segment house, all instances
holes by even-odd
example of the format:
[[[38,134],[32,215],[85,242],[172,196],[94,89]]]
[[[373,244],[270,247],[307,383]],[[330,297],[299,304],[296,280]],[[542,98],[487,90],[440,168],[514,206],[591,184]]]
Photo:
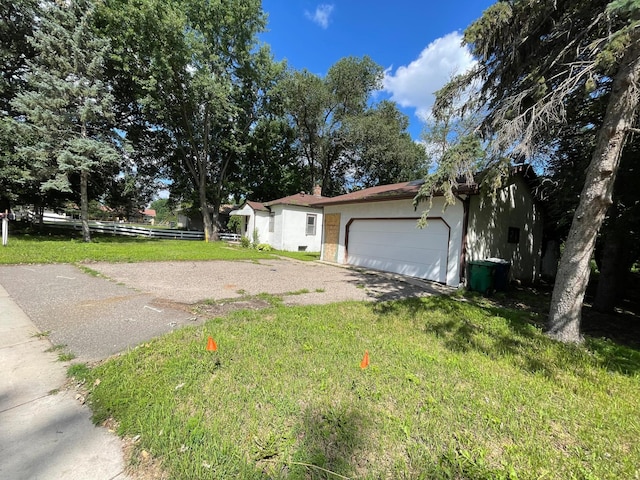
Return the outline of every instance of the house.
[[[315,187],[314,194],[300,193],[264,203],[247,201],[238,209],[229,214],[246,217],[241,227],[241,234],[258,243],[267,243],[275,249],[287,251],[302,251],[319,252],[321,248],[323,213],[322,208],[315,205],[319,202],[328,199],[321,196],[319,188]]]
[[[147,208],[141,212],[142,214],[143,222],[146,223],[153,225],[155,224],[156,210]]]
[[[240,235],[252,239],[255,231],[257,243],[269,243],[271,234],[270,229],[271,216],[270,211],[263,203],[246,200],[239,209],[233,210],[228,215],[244,217],[244,221],[241,224]]]
[[[193,231],[203,231],[204,227],[202,215],[198,208],[193,208],[185,209],[181,207],[176,210],[177,221],[174,225],[178,228]],[[229,213],[237,207],[231,204],[224,204],[219,206],[216,226],[219,232],[225,232],[227,229],[227,224],[229,220]],[[213,208],[211,204],[209,208]]]
[[[445,207],[443,196],[435,196],[428,214],[426,228],[418,228],[417,223],[425,206],[414,207],[413,200],[424,181],[415,181],[374,187],[321,201],[314,205],[324,207],[324,230],[321,258],[325,261],[402,274],[456,286],[465,281],[465,267],[469,261],[490,258],[501,258],[511,262],[510,277],[525,282],[533,282],[539,278],[542,237],[542,216],[540,207],[532,194],[531,183],[535,175],[526,167],[513,173],[493,198],[480,192],[477,184],[458,186],[456,193],[457,202]]]

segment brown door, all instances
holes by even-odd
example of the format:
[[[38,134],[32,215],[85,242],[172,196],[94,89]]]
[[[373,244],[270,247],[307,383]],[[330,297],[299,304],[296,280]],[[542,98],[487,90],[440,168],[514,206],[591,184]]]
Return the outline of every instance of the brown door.
[[[324,214],[324,249],[323,260],[331,262],[337,262],[341,215],[338,213]]]

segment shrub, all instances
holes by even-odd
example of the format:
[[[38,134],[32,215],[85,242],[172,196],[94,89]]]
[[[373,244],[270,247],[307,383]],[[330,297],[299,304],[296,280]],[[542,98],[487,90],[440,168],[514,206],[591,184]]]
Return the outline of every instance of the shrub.
[[[237,216],[230,216],[230,218],[227,224],[227,228],[234,233],[239,234],[241,233],[242,224],[243,217]]]
[[[246,236],[242,236],[240,240],[240,243],[243,248],[249,248],[251,244],[251,243],[250,239]]]
[[[257,245],[256,248],[258,251],[263,251],[268,252],[272,250],[272,248],[269,244],[263,243],[261,243]]]

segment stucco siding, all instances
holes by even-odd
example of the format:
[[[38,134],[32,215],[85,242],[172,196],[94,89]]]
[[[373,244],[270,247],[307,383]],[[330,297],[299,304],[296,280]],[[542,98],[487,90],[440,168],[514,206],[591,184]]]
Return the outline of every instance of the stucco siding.
[[[268,230],[269,222],[269,212],[263,211],[255,211],[250,205],[246,204],[240,209],[235,211],[230,215],[239,216],[243,219],[241,226],[240,234],[247,237],[250,241],[254,242],[254,230],[256,231],[258,239],[258,243],[271,243],[271,235]]]
[[[269,231],[269,213],[262,211],[256,211],[254,217],[254,222],[253,226],[256,230],[257,234],[256,235],[258,239],[255,239],[253,229],[248,232],[248,236],[252,242],[255,240],[259,243],[266,243],[270,244],[271,240],[271,235]]]
[[[292,251],[305,250],[311,252],[319,252],[321,248],[323,214],[322,209],[290,205],[275,205],[271,207],[275,215],[275,222],[272,246],[277,249],[288,251]],[[307,219],[308,214],[315,215],[316,226],[314,235],[307,235],[306,231]]]
[[[501,258],[511,262],[511,278],[531,282],[538,280],[540,273],[542,238],[542,215],[539,207],[532,196],[529,188],[520,176],[514,176],[507,185],[498,191],[495,200],[487,195],[477,195],[470,197],[469,220],[466,248],[466,260],[478,260],[488,258]]]

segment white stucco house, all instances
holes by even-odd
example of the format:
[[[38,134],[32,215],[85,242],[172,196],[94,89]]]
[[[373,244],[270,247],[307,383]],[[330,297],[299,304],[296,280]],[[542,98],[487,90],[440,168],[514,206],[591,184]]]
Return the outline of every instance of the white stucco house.
[[[542,215],[540,207],[532,194],[530,183],[535,175],[529,169],[523,168],[513,173],[494,199],[481,193],[476,185],[460,185],[456,193],[457,201],[452,205],[445,206],[443,197],[434,197],[425,228],[418,228],[417,223],[425,206],[414,207],[413,200],[423,182],[417,181],[374,187],[320,201],[314,205],[324,207],[324,222],[321,260],[407,275],[458,287],[465,279],[465,268],[468,261],[490,258],[501,258],[511,262],[510,278],[532,283],[539,278],[542,242]]]
[[[320,252],[322,244],[322,233],[323,211],[321,207],[317,207],[316,203],[327,199],[321,196],[317,188],[313,194],[300,193],[264,203],[247,201],[239,209],[232,211],[229,215],[236,215],[245,217],[240,234],[254,240],[254,231],[259,243],[267,243],[276,250]]]

